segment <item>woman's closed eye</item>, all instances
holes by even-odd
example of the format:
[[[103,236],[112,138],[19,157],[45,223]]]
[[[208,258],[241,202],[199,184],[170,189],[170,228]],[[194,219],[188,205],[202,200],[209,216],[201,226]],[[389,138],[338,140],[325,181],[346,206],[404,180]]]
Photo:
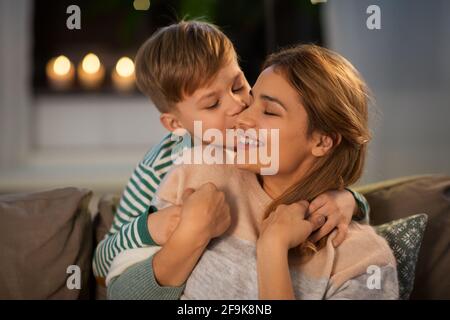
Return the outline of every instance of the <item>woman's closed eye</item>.
[[[264,110],[264,114],[270,116],[280,116],[280,113],[274,110],[272,109],[274,108],[265,108]]]

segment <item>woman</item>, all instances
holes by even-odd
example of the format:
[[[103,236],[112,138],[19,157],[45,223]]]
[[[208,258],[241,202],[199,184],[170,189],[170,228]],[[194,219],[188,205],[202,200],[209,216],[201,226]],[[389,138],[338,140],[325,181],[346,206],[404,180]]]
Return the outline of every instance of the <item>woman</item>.
[[[110,298],[149,298],[218,299],[395,299],[399,296],[395,260],[386,242],[369,227],[351,223],[348,229],[347,239],[336,249],[332,244],[335,232],[316,245],[314,231],[320,224],[308,220],[307,203],[326,190],[348,187],[359,179],[362,173],[369,137],[367,104],[368,97],[367,88],[357,72],[349,62],[339,55],[326,49],[311,45],[302,45],[274,54],[268,58],[252,92],[253,100],[250,106],[238,116],[238,129],[279,129],[279,171],[274,176],[259,176],[262,164],[242,165],[240,169],[232,166],[182,165],[170,173],[158,192],[158,199],[184,207],[180,223],[166,244],[152,256],[136,254],[134,261],[142,261],[120,271],[110,282],[108,290]],[[239,147],[249,152],[251,148],[262,148],[260,137],[256,136],[249,140],[242,139]],[[189,193],[182,192],[187,188],[193,188]],[[230,206],[223,205],[226,197]],[[201,214],[214,211],[214,215]]]

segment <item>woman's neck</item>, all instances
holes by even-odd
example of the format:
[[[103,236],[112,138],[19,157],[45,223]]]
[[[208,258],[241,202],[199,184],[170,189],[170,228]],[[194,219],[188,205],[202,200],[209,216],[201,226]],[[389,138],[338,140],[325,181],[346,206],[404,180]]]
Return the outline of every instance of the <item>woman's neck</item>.
[[[263,189],[272,199],[276,199],[277,198],[285,192],[293,183],[289,182],[286,181],[285,177],[281,177],[277,175],[273,176],[260,176],[260,183]]]
[[[279,173],[275,175],[271,175],[261,176],[258,177],[260,183],[265,192],[273,199],[275,199],[282,195],[287,189],[299,181],[303,178],[311,167],[313,163],[307,161],[300,165],[297,169],[287,173]]]

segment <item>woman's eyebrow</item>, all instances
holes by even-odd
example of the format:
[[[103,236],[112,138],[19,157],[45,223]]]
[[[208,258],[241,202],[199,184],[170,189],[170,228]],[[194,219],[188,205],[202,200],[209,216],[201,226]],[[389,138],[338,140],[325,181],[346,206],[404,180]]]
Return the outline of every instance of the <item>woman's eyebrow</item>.
[[[262,94],[261,93],[260,97],[262,100],[266,100],[267,101],[276,103],[280,105],[283,109],[287,110],[284,104],[279,100],[277,98]]]

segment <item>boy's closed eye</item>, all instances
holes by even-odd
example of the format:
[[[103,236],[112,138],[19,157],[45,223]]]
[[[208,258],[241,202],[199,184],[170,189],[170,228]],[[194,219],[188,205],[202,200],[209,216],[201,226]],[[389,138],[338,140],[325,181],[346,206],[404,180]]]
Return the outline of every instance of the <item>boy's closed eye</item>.
[[[241,86],[241,87],[234,89],[235,88],[232,89],[233,93],[236,93],[241,91],[242,89],[243,91],[244,86]]]
[[[210,105],[204,109],[208,109],[208,110],[217,108],[219,106],[220,102],[218,99],[214,104]]]

